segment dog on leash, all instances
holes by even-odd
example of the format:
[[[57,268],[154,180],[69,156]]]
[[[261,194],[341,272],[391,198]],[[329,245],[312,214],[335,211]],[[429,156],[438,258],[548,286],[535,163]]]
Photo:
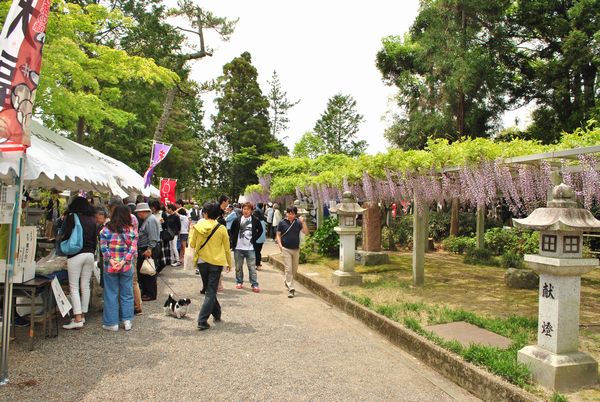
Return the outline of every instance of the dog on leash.
[[[174,299],[173,294],[169,294],[169,296],[164,305],[165,315],[170,315],[175,317],[179,319],[183,318],[187,313],[188,307],[191,303],[191,300],[188,298],[176,300]]]

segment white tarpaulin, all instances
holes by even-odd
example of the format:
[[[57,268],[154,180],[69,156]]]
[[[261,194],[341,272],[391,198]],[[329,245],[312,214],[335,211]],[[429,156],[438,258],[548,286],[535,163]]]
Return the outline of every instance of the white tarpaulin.
[[[39,123],[32,121],[31,126],[31,147],[27,149],[24,180],[29,187],[37,187],[78,190],[94,190],[102,192],[107,192],[124,197],[137,193],[159,197],[160,193],[156,187],[151,187],[143,191],[143,177],[125,164],[94,149],[76,143],[44,127]],[[0,158],[0,175],[7,176],[10,170],[18,171],[18,153],[4,152]]]

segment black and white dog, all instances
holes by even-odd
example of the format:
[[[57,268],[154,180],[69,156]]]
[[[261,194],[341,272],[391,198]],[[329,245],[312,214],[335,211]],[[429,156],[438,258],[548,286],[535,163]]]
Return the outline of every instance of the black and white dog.
[[[169,296],[164,305],[165,315],[171,315],[179,319],[184,317],[187,313],[188,307],[191,303],[191,301],[189,298],[176,300],[174,299],[173,294],[169,294]]]

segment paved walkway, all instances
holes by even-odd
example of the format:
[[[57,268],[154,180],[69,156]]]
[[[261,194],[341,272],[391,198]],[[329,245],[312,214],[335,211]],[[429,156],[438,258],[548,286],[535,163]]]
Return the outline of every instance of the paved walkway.
[[[222,400],[329,400],[460,401],[478,400],[467,392],[438,374],[349,316],[333,308],[298,285],[296,299],[288,299],[280,272],[266,264],[258,276],[262,293],[254,294],[248,288],[235,290],[233,272],[225,276],[225,293],[219,296],[223,309],[223,323],[201,332],[196,329],[196,318],[201,300],[199,293],[200,279],[191,272],[171,267],[161,275],[179,295],[191,297],[193,302],[190,314],[182,320],[164,316],[161,302],[144,303],[144,316],[136,318],[132,332],[109,333],[101,329],[101,313],[91,313],[83,330],[71,332],[61,330],[59,338],[36,342],[35,352],[27,352],[24,337],[11,345],[10,362],[10,385],[0,389],[0,400],[150,400],[173,401]],[[165,299],[169,289],[159,280],[159,300]],[[271,242],[266,250],[274,250]]]

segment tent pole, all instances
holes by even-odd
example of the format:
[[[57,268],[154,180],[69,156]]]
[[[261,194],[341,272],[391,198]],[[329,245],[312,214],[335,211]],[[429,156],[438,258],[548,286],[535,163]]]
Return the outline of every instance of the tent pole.
[[[20,225],[21,205],[21,201],[23,189],[24,165],[26,156],[24,152],[23,155],[19,160],[19,173],[15,180],[18,188],[15,198],[11,228],[9,244],[7,266],[6,266],[4,286],[4,296],[2,326],[2,344],[0,364],[0,385],[7,385],[9,381],[8,376],[8,354],[10,338],[9,338],[12,308],[13,273],[15,261],[15,257],[18,229]]]

